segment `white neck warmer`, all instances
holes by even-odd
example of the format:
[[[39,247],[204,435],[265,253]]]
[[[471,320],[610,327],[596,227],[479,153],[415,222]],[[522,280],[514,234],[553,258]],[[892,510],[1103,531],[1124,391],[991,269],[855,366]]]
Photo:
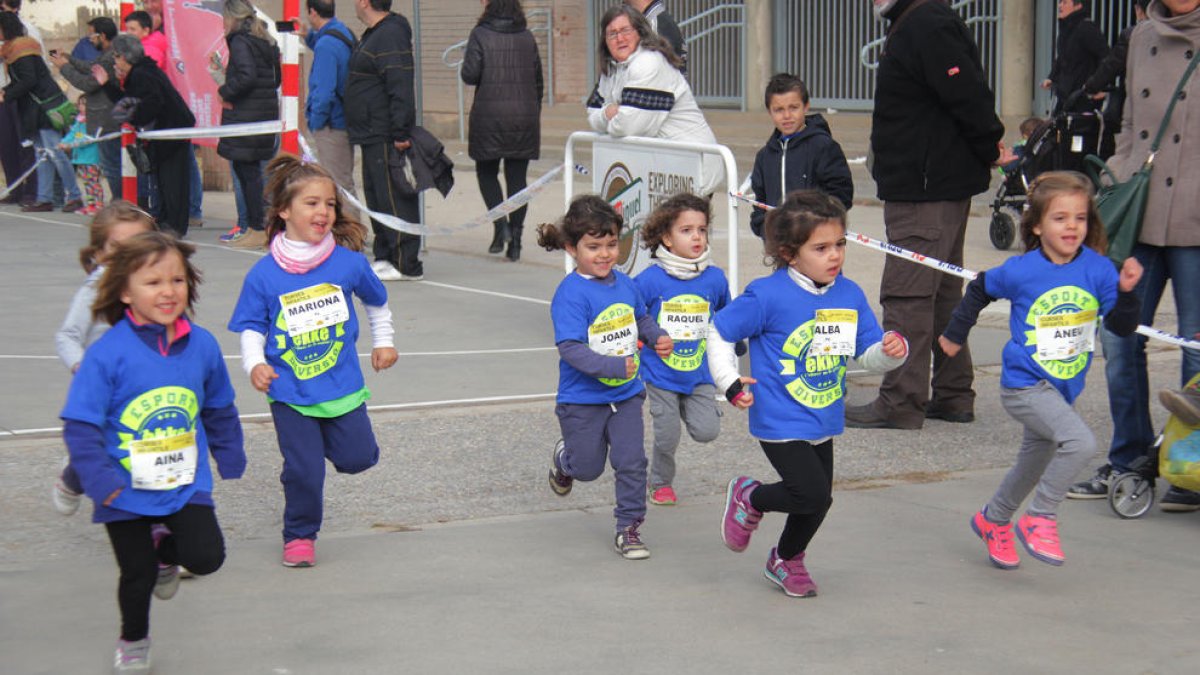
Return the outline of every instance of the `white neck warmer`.
[[[832,288],[836,282],[836,278],[829,283],[823,286],[817,286],[815,282],[805,275],[801,273],[794,268],[789,266],[788,269],[788,275],[795,283],[805,290],[815,295],[824,295],[828,290]]]
[[[690,280],[699,276],[711,263],[711,248],[706,248],[700,256],[694,259],[683,258],[672,253],[664,246],[660,246],[655,249],[651,260],[671,276],[683,280]]]

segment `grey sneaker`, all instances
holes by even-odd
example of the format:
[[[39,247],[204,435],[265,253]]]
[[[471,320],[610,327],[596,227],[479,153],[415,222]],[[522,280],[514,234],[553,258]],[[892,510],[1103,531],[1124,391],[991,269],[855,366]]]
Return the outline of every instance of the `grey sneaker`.
[[[1191,512],[1200,510],[1200,492],[1183,489],[1178,487],[1172,486],[1164,495],[1160,501],[1160,509],[1165,512]]]
[[[614,542],[614,549],[628,560],[643,560],[650,558],[650,553],[645,544],[641,541],[638,529],[640,521],[617,531]]]
[[[129,642],[124,640],[118,640],[115,652],[113,672],[117,674],[130,673],[148,673],[151,669],[150,637],[146,637],[141,640]]]
[[[1102,499],[1107,497],[1114,472],[1110,465],[1106,464],[1099,468],[1094,476],[1090,479],[1073,484],[1069,489],[1066,496],[1072,499]]]
[[[179,565],[159,563],[157,580],[153,590],[154,596],[162,600],[168,600],[174,597],[178,590],[180,581],[179,574]],[[155,549],[157,549],[163,539],[170,535],[170,531],[165,525],[157,523],[152,526],[152,533]]]
[[[548,480],[551,488],[557,496],[565,496],[571,492],[573,485],[573,478],[565,473],[560,468],[560,458],[565,449],[564,441],[561,438],[556,444],[552,452],[552,466],[549,472]]]

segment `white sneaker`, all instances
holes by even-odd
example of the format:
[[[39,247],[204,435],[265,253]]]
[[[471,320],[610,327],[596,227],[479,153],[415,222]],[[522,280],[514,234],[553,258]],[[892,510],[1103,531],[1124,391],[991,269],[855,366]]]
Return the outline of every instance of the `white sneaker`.
[[[389,262],[381,260],[376,260],[372,265],[372,269],[381,281],[398,281],[404,278],[398,269]]]
[[[150,638],[146,637],[139,641],[129,642],[122,640],[118,640],[115,655],[113,673],[149,673],[151,669]]]
[[[417,275],[410,275],[401,273],[400,278],[401,281],[421,281],[425,278],[423,274]]]

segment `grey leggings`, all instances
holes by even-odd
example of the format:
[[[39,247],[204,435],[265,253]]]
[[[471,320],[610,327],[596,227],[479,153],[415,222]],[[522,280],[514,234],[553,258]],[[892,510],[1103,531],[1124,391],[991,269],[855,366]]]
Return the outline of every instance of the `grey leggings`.
[[[675,453],[681,437],[681,420],[686,425],[689,435],[696,441],[702,443],[710,442],[718,436],[720,429],[720,413],[715,399],[716,387],[706,384],[697,385],[690,395],[659,388],[647,383],[646,387],[653,428],[653,448],[651,460],[650,484],[652,489],[672,485],[675,475]]]
[[[1007,412],[1025,427],[1023,439],[1016,462],[1008,472],[988,505],[988,518],[997,522],[1008,522],[1030,492],[1035,492],[1026,512],[1053,516],[1075,478],[1090,462],[1096,454],[1096,443],[1094,435],[1074,409],[1052,385],[1043,380],[1030,387],[1017,389],[1001,388],[1001,401]]]

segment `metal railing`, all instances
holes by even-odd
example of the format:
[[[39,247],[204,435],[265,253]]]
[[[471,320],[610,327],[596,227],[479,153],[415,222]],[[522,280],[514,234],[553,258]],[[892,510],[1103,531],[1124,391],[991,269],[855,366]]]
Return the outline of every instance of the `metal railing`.
[[[540,32],[545,34],[546,54],[546,66],[543,78],[547,107],[554,107],[554,49],[553,12],[548,9],[535,9],[526,12],[526,21],[531,23],[534,18],[545,17],[544,25],[528,27],[529,31],[535,35]],[[443,51],[441,58],[444,65],[455,70],[457,86],[457,110],[459,141],[466,141],[465,86],[461,76],[461,70],[465,55],[465,50],[468,40],[464,39],[453,44]]]
[[[736,104],[741,110],[745,110],[745,76],[744,67],[746,62],[745,7],[742,2],[728,3],[713,6],[678,22],[689,52],[688,78],[695,97],[702,104]]]

